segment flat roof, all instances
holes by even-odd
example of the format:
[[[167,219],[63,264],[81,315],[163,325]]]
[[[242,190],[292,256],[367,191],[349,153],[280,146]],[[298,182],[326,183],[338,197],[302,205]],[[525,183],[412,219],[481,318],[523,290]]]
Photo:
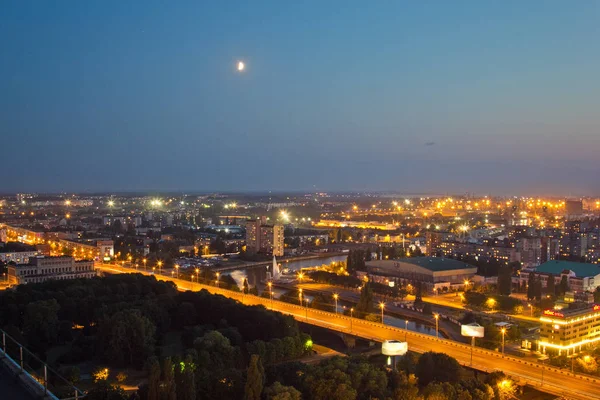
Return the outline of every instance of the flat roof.
[[[396,261],[403,262],[413,264],[429,270],[435,272],[451,270],[458,270],[468,268],[478,268],[475,266],[471,265],[464,262],[448,258],[436,257],[416,257],[414,258],[407,258],[398,260]]]
[[[557,260],[553,260],[544,263],[537,267],[535,271],[540,272],[549,273],[557,275],[561,273],[565,270],[569,270],[574,272],[577,277],[591,277],[600,274],[600,268],[595,264],[582,263],[569,261]]]

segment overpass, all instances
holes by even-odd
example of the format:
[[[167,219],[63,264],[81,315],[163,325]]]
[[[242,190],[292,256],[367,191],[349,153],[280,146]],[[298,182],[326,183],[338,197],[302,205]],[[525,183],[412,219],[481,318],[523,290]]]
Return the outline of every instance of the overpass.
[[[386,340],[407,340],[410,351],[421,353],[432,351],[444,353],[456,359],[461,365],[485,372],[502,371],[516,380],[523,382],[542,391],[571,399],[600,399],[600,380],[591,377],[575,374],[550,366],[524,360],[517,357],[507,356],[497,352],[471,346],[449,340],[364,320],[284,302],[228,290],[216,287],[164,276],[156,275],[157,280],[173,281],[180,290],[198,291],[202,289],[234,299],[246,305],[261,305],[269,309],[293,316],[298,321],[352,335],[375,342],[382,342]],[[113,265],[100,264],[96,266],[97,270],[107,273],[140,273],[151,275],[150,273]]]

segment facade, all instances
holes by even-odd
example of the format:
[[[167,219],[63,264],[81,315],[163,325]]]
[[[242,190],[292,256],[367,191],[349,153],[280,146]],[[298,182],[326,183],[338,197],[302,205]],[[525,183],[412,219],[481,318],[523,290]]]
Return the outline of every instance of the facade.
[[[538,237],[522,237],[518,243],[518,249],[520,253],[521,263],[524,268],[530,268],[538,266],[542,263],[542,238]]]
[[[556,352],[560,355],[563,354],[569,355],[580,351],[589,345],[600,341],[600,305],[595,305],[591,308],[571,309],[557,309],[545,310],[541,318],[539,349],[544,353],[548,351]]]
[[[521,254],[517,248],[512,246],[495,246],[483,244],[466,243],[454,241],[444,241],[437,244],[437,249],[436,254],[445,257],[456,257],[460,255],[465,256],[473,257],[484,260],[491,259],[493,258],[507,263],[516,262],[521,262]]]
[[[7,243],[0,243],[0,259],[3,263],[7,263],[12,262],[18,264],[26,264],[29,260],[30,257],[34,257],[39,255],[39,251],[35,247],[27,245],[22,244],[17,242],[9,242]]]
[[[246,224],[246,242],[247,250],[255,252],[267,253],[276,256],[284,256],[284,225],[267,225],[265,216],[259,219],[248,220]]]
[[[452,233],[448,232],[427,231],[425,238],[426,254],[430,256],[435,256],[440,249],[442,243],[446,242],[453,239],[454,235]]]
[[[542,283],[542,287],[546,287],[548,279],[553,277],[557,285],[561,282],[562,276],[566,276],[569,284],[569,289],[575,293],[592,292],[600,285],[600,267],[594,264],[581,263],[566,261],[555,260],[549,261],[541,265],[534,269],[525,269],[520,272],[520,281],[521,287],[526,287],[530,273],[536,273],[541,279]]]
[[[91,278],[97,275],[94,266],[94,262],[90,260],[75,261],[74,257],[48,257],[38,256],[30,259],[28,264],[12,266],[8,266],[9,281],[13,284],[34,283],[38,283],[50,280],[63,280],[68,279]]]

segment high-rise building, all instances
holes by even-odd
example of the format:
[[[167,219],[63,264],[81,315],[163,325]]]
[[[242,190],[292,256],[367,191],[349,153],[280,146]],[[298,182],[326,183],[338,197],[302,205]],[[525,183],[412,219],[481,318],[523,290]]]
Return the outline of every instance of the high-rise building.
[[[524,268],[531,268],[540,265],[542,262],[542,238],[538,237],[522,237],[518,243],[518,248],[521,254],[521,263]]]
[[[262,217],[257,219],[248,220],[246,224],[246,246],[248,251],[260,253],[266,253],[278,256],[283,256],[284,252],[284,226],[275,224],[273,225],[266,224],[266,217]]]
[[[447,241],[452,238],[453,238],[453,234],[449,232],[427,231],[426,234],[426,254],[430,256],[435,256],[440,251],[440,247],[443,242]]]

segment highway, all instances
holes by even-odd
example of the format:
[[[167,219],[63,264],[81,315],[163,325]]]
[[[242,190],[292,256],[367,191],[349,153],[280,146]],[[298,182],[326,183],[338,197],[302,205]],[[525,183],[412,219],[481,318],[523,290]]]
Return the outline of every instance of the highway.
[[[367,321],[278,301],[223,289],[164,276],[155,275],[157,279],[174,282],[180,290],[189,290],[198,291],[204,289],[212,293],[219,294],[239,301],[247,305],[262,305],[269,309],[294,316],[296,320],[378,342],[391,339],[408,341],[409,350],[421,353],[429,351],[442,352],[456,359],[461,364],[485,372],[502,371],[517,381],[528,384],[541,390],[555,395],[564,396],[569,399],[600,399],[600,380],[567,372],[553,367],[543,365],[483,349],[452,341]],[[100,271],[108,273],[130,273],[136,270],[114,265],[101,264],[95,267]],[[152,273],[140,270],[138,272],[148,275]]]

